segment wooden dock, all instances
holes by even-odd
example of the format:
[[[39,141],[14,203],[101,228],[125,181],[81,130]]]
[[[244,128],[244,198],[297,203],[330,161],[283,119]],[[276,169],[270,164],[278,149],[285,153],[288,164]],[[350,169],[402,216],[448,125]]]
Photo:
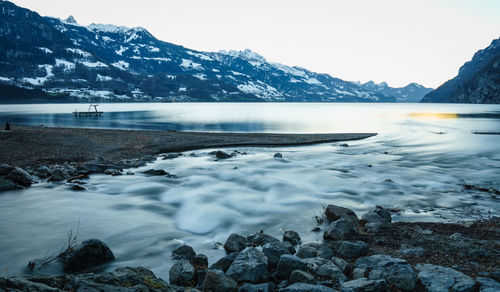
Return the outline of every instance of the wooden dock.
[[[102,111],[98,111],[97,108],[98,105],[90,104],[92,105],[89,105],[88,111],[84,111],[80,112],[76,110],[73,112],[73,116],[78,117],[83,117],[94,116],[96,117],[104,115]],[[93,108],[94,110],[91,109]]]

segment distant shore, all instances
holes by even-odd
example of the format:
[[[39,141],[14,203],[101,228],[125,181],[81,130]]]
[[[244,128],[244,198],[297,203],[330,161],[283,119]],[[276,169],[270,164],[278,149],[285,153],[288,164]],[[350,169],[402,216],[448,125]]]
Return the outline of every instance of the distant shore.
[[[225,133],[136,130],[72,128],[36,126],[27,126],[11,125],[11,131],[0,131],[0,162],[21,167],[47,165],[68,162],[84,162],[92,160],[98,155],[108,160],[130,159],[163,153],[212,148],[255,146],[271,147],[276,146],[292,146],[344,141],[363,139],[376,135],[375,133],[347,133],[325,134],[280,134],[258,133]]]

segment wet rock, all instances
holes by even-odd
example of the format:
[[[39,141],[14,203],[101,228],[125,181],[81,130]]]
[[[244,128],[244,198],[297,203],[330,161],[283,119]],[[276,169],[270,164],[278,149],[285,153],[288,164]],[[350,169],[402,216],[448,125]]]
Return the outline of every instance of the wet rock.
[[[195,272],[194,268],[188,260],[179,260],[174,263],[169,272],[170,283],[174,285],[185,286],[194,286],[195,280]]]
[[[327,262],[318,268],[315,273],[318,277],[323,279],[341,282],[343,282],[348,279],[347,278],[337,266],[331,262]]]
[[[473,279],[466,275],[450,268],[429,264],[417,264],[415,268],[419,271],[418,276],[420,280],[429,292],[442,292],[440,291],[465,292],[474,291],[475,283]]]
[[[343,143],[338,146],[342,147],[348,147],[350,146],[346,143]]]
[[[275,291],[274,286],[272,283],[269,283],[255,284],[246,283],[240,287],[238,291],[239,292],[270,292]]]
[[[314,280],[314,276],[310,273],[306,271],[300,270],[293,270],[290,275],[288,282],[292,284],[295,283],[312,283]]]
[[[351,268],[348,262],[347,262],[341,258],[336,257],[332,257],[331,260],[344,274],[346,274],[350,272]]]
[[[3,176],[0,176],[0,191],[6,191],[16,189],[16,184],[11,180],[10,179]]]
[[[280,153],[275,153],[273,157],[276,158],[283,158],[282,154]]]
[[[73,175],[68,172],[68,169],[63,166],[59,165],[58,165],[51,167],[51,174],[50,181],[60,181],[65,180],[71,177]]]
[[[7,176],[10,172],[14,170],[15,168],[7,164],[0,164],[0,175],[5,176]]]
[[[208,268],[208,259],[206,255],[202,254],[198,254],[193,258],[191,262],[195,269],[204,269]]]
[[[56,291],[62,291],[59,289],[54,287],[50,287],[50,286],[43,283],[34,282],[20,277],[14,277],[10,278],[0,278],[0,291],[41,291],[45,292]]]
[[[237,234],[231,234],[227,239],[224,245],[224,249],[229,253],[234,252],[239,252],[247,247],[248,243],[248,242],[247,238]]]
[[[263,250],[262,251],[264,254],[268,259],[268,267],[270,270],[274,270],[282,254],[288,254],[288,252],[285,248],[281,243],[268,243],[263,246]]]
[[[317,257],[315,258],[307,258],[303,260],[307,263],[307,270],[312,273],[315,274],[319,267],[329,262],[329,261],[330,260]]]
[[[300,235],[297,232],[293,231],[285,231],[283,237],[283,241],[286,241],[292,244],[293,246],[301,244],[302,242]]]
[[[83,167],[90,173],[102,173],[107,169],[116,169],[121,171],[122,169],[121,167],[117,165],[110,162],[106,161],[101,157],[96,157],[96,160],[90,161],[83,164]]]
[[[277,265],[276,277],[281,278],[288,278],[290,274],[293,270],[307,270],[308,265],[307,262],[297,256],[285,254],[280,257],[280,258]]]
[[[312,258],[317,256],[320,246],[320,244],[316,243],[304,243],[299,247],[297,252],[295,255],[301,258]]]
[[[175,178],[176,176],[165,171],[160,169],[159,170],[155,169],[149,169],[149,170],[142,172],[145,174],[155,176],[166,176],[170,178]]]
[[[365,226],[364,224],[365,229],[369,232],[376,233],[384,229],[390,228],[392,224],[390,224],[392,220],[390,212],[386,209],[378,206],[376,208],[363,215],[362,219],[366,221]]]
[[[370,247],[368,243],[361,241],[338,241],[336,242],[332,242],[331,245],[335,253],[338,257],[349,259],[349,260],[358,258],[367,255],[370,249]]]
[[[28,187],[31,185],[32,179],[31,175],[29,173],[22,169],[18,167],[17,167],[9,173],[6,177],[15,183],[19,185],[24,187]]]
[[[221,258],[209,268],[212,269],[216,269],[226,272],[227,270],[233,262],[236,257],[237,257],[239,253],[237,251],[226,256]]]
[[[249,247],[244,250],[240,252],[231,265],[227,271],[226,274],[232,278],[236,281],[243,281],[255,283],[256,282],[266,275],[268,260],[266,256],[260,251],[256,248],[252,247]]]
[[[352,221],[348,220],[342,218],[331,223],[325,231],[323,237],[326,240],[347,240],[352,239],[360,234],[357,227]]]
[[[500,291],[500,282],[498,282],[490,278],[482,277],[478,277],[476,280],[478,284],[479,288],[479,292],[496,292]]]
[[[219,150],[216,151],[213,151],[208,154],[213,155],[218,159],[225,159],[230,158],[233,156],[223,151]]]
[[[183,245],[177,248],[172,251],[172,257],[177,260],[185,260],[192,261],[196,254],[192,247],[191,247],[187,245]]]
[[[74,191],[85,191],[86,189],[86,188],[82,186],[77,184],[72,184],[74,185],[71,185],[70,189]]]
[[[325,216],[327,217],[328,221],[329,222],[333,222],[340,219],[344,219],[351,222],[357,226],[360,224],[356,215],[352,210],[342,207],[334,205],[328,205],[326,209],[325,210]]]
[[[341,285],[340,290],[342,292],[383,292],[390,291],[386,281],[382,279],[378,280],[370,280],[366,278],[362,278],[346,282]]]
[[[118,169],[106,169],[105,171],[104,169],[104,174],[109,175],[115,176],[119,175],[123,175],[122,174]]]
[[[103,242],[97,239],[91,239],[85,241],[66,251],[60,255],[62,262],[64,271],[73,272],[80,272],[85,270],[91,268],[95,267],[115,259],[114,255],[107,245]]]
[[[168,160],[176,158],[183,156],[183,154],[181,153],[169,153],[167,154],[166,154],[162,156],[162,160]]]
[[[307,292],[334,292],[337,291],[333,289],[322,285],[318,285],[303,283],[296,283],[282,289],[279,289],[279,292]]]
[[[278,243],[282,242],[278,239],[272,236],[262,232],[258,233],[255,233],[248,236],[247,239],[250,244],[254,246],[262,246],[266,244],[267,243]]]
[[[323,258],[325,259],[329,259],[335,255],[335,253],[332,247],[328,244],[323,243],[320,247],[317,253],[317,257]]]
[[[35,175],[41,178],[47,178],[51,176],[52,176],[52,174],[50,170],[47,166],[41,166],[39,167],[38,167],[35,173]]]
[[[402,246],[401,244],[400,252],[402,255],[409,256],[421,256],[425,253],[425,249],[424,249],[421,247],[414,247],[407,244],[403,244]]]
[[[394,285],[403,290],[413,290],[416,284],[417,276],[412,267],[405,260],[391,257],[387,255],[382,255],[375,255],[361,258],[355,261],[353,274],[356,272],[355,278],[367,274],[370,280],[385,279],[389,284]]]
[[[287,250],[287,253],[291,254],[295,254],[296,252],[295,248],[294,247],[291,243],[287,241],[283,241],[282,243],[283,247]]]

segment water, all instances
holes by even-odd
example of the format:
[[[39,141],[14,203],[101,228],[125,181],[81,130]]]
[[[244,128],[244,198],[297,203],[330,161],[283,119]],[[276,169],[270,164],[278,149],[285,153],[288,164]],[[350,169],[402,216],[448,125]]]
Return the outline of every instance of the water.
[[[364,140],[347,142],[350,147],[340,147],[340,142],[309,146],[268,148],[229,148],[247,153],[224,161],[216,161],[208,154],[212,149],[186,152],[184,156],[171,160],[159,160],[139,169],[132,169],[136,174],[132,176],[118,176],[94,175],[86,181],[87,192],[73,192],[65,184],[39,183],[24,191],[0,193],[0,271],[9,274],[20,274],[28,261],[59,250],[65,243],[68,231],[79,229],[79,239],[98,238],[109,244],[118,259],[110,267],[129,265],[149,267],[161,277],[166,278],[171,265],[170,252],[182,241],[194,246],[197,251],[208,255],[210,264],[225,253],[215,243],[224,241],[231,232],[246,234],[262,230],[279,237],[285,229],[297,230],[308,241],[321,239],[321,233],[310,232],[315,223],[313,218],[329,203],[351,208],[359,215],[377,204],[402,210],[394,219],[401,221],[429,221],[446,222],[500,215],[500,200],[487,193],[464,190],[462,184],[467,183],[488,188],[500,189],[500,135],[477,135],[472,132],[500,132],[500,105],[398,104],[105,104],[100,107],[105,113],[102,118],[75,118],[69,113],[75,109],[86,110],[83,105],[0,105],[0,121],[33,125],[178,130],[303,133],[349,132],[378,132],[377,136]],[[139,172],[150,168],[164,169],[177,175],[178,179],[145,176]],[[272,158],[275,152],[283,153],[283,159]]]

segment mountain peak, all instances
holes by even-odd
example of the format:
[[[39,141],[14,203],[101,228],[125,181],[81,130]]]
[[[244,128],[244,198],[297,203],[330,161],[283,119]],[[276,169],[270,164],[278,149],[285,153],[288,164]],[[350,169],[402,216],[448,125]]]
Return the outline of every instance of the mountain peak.
[[[69,15],[68,18],[67,18],[63,21],[66,22],[68,24],[72,24],[76,25],[78,24],[74,17],[71,15]]]
[[[219,53],[227,55],[234,57],[236,57],[249,61],[253,61],[266,62],[265,58],[259,54],[249,49],[244,49],[243,51],[239,51],[233,50],[227,51],[223,50],[219,51]]]
[[[88,31],[96,32],[100,32],[119,33],[123,33],[131,31],[132,32],[146,32],[146,29],[142,27],[134,27],[130,28],[125,26],[119,26],[111,24],[106,24],[92,23],[86,27]]]

